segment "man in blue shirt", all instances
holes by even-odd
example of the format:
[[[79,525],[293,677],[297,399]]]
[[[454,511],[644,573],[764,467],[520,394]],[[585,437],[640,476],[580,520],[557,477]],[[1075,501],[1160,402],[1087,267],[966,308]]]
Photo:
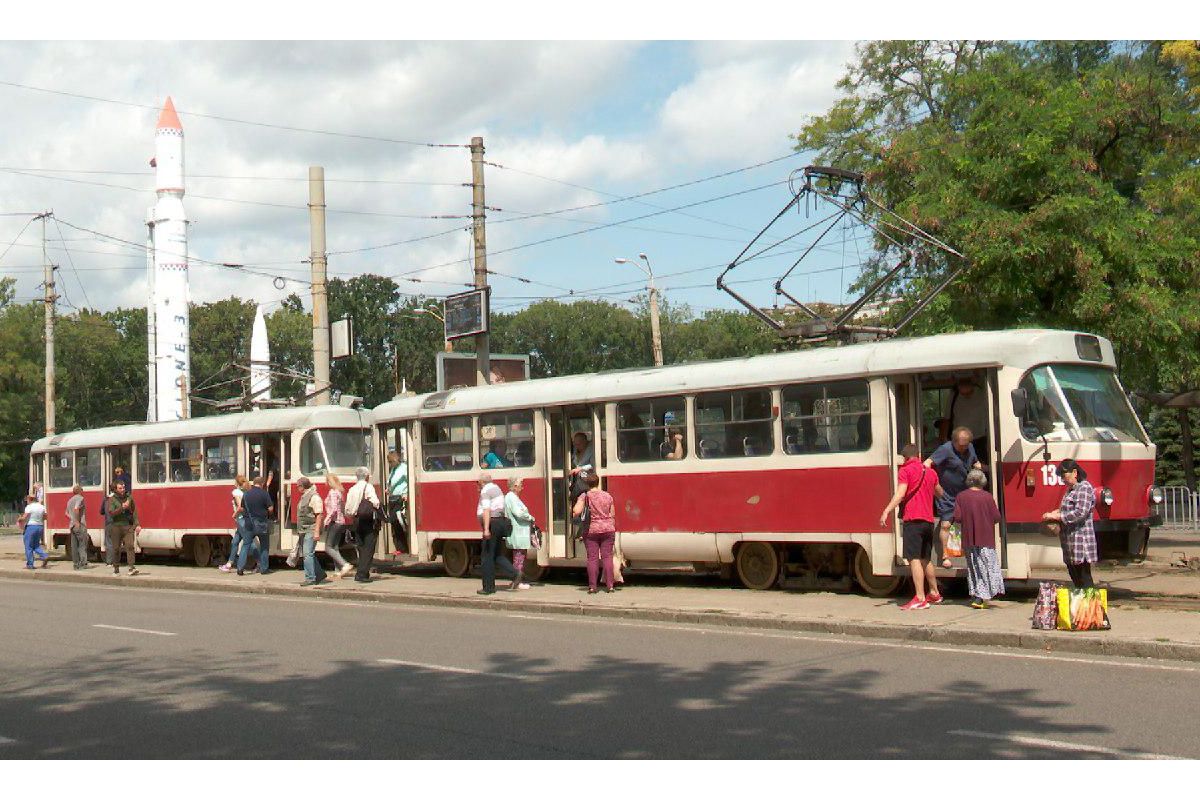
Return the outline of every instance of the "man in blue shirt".
[[[938,472],[940,491],[935,500],[935,510],[939,523],[939,529],[943,555],[942,566],[947,569],[952,566],[950,559],[944,556],[946,544],[950,531],[955,501],[959,493],[966,488],[966,475],[972,469],[982,469],[974,449],[972,431],[965,427],[958,427],[953,431],[949,440],[937,448],[925,464]]]
[[[490,444],[488,452],[484,454],[482,466],[486,469],[507,468],[512,466],[511,462],[506,456],[506,442],[501,439],[495,439]]]
[[[268,519],[274,508],[272,498],[263,487],[264,479],[260,476],[254,478],[251,488],[245,492],[242,498],[242,506],[249,523],[250,541],[258,540],[258,570],[260,574],[267,574],[269,570],[270,541]],[[238,560],[237,575],[244,575],[245,563],[251,547],[244,545]]]

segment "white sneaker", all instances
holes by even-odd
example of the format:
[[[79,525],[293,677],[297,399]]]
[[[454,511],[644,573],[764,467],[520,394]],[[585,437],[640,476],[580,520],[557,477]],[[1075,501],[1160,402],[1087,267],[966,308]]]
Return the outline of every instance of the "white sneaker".
[[[349,563],[346,563],[339,571],[339,578],[343,578],[355,570],[355,566]]]
[[[531,588],[531,584],[527,583],[521,583],[517,586],[519,590],[526,590]]]
[[[286,560],[286,563],[289,568],[297,568],[297,562],[294,557],[289,555]]]

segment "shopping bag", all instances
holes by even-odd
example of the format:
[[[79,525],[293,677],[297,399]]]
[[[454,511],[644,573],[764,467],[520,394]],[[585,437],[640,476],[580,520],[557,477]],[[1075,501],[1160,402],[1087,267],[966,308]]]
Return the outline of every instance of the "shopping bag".
[[[1057,591],[1059,587],[1054,582],[1040,582],[1032,619],[1032,628],[1039,630],[1055,630],[1058,613],[1057,608]]]
[[[946,541],[943,554],[944,558],[958,558],[963,556],[961,527],[956,522],[951,528]]]
[[[1111,626],[1107,614],[1107,590],[1094,588],[1078,589],[1070,589],[1061,586],[1057,591],[1057,629],[1062,630],[1109,630]]]

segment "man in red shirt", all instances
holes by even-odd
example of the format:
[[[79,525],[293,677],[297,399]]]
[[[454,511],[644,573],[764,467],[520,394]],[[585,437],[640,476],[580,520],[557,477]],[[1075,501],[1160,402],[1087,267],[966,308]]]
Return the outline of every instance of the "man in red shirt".
[[[936,472],[926,467],[920,459],[918,445],[909,443],[900,451],[905,461],[899,470],[896,491],[880,516],[880,526],[887,529],[892,523],[890,517],[893,510],[900,505],[903,527],[903,556],[909,563],[915,588],[915,597],[901,608],[905,610],[927,609],[930,604],[942,602],[933,568],[930,563],[933,547],[934,523],[933,503],[935,487],[938,481]],[[928,581],[929,592],[924,591]]]

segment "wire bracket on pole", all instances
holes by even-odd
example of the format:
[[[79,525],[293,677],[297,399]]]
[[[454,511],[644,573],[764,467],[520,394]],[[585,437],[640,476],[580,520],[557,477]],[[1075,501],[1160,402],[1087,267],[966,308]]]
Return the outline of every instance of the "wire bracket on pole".
[[[897,335],[971,264],[960,252],[873,199],[866,190],[864,174],[834,167],[810,165],[790,174],[788,181],[791,198],[718,276],[716,285],[782,337],[812,343],[830,340],[855,340],[885,338]],[[836,227],[854,223],[870,231],[874,249],[879,254],[870,266],[878,276],[852,301],[839,305],[802,301],[785,288],[785,282]],[[767,256],[769,252],[805,233],[824,227],[774,283],[775,301],[770,308],[761,307],[732,287],[728,275],[742,264]],[[755,250],[755,246],[794,208],[799,212],[802,201],[806,214],[824,205],[833,213],[795,232]],[[893,323],[859,324],[854,322],[866,309],[883,318],[897,318]],[[906,280],[915,267],[942,266],[941,275],[922,275],[919,281]],[[919,286],[911,292],[896,291],[896,287]],[[784,297],[791,306],[781,309],[778,298]],[[890,297],[885,290],[894,288]],[[907,294],[919,295],[913,300]]]

